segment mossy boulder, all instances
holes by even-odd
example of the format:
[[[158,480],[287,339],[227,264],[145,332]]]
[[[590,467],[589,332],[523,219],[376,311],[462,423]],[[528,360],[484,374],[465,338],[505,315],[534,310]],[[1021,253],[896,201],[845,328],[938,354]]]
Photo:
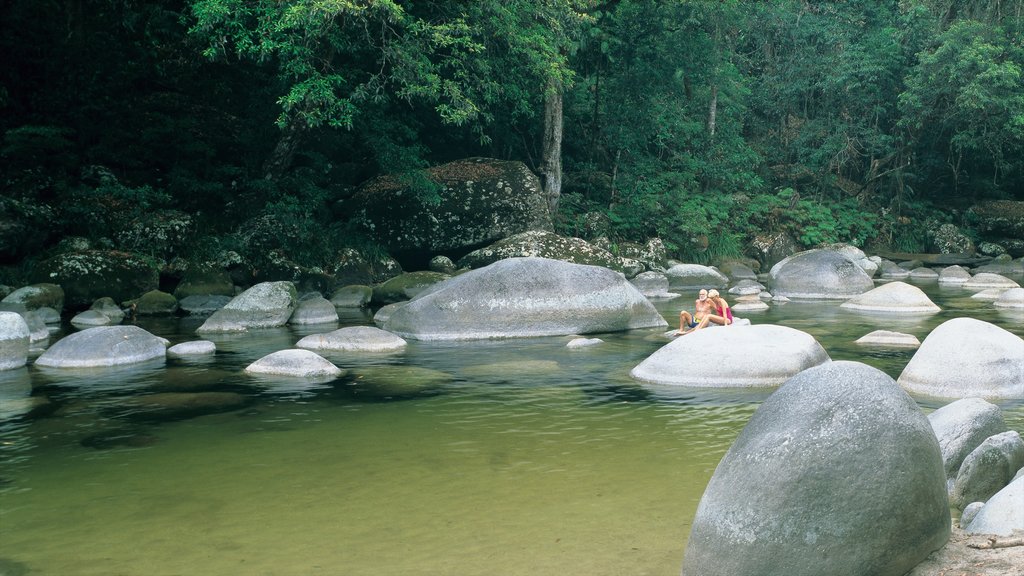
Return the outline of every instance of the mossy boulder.
[[[55,283],[63,287],[66,306],[71,309],[86,309],[99,298],[108,296],[119,302],[135,298],[159,286],[159,266],[155,261],[137,254],[108,250],[91,250],[58,255],[43,261],[36,268],[33,281]]]
[[[529,230],[553,230],[551,218],[539,178],[521,162],[496,160],[491,158],[469,158],[430,168],[419,174],[419,180],[428,180],[437,186],[435,194],[417,192],[409,186],[409,179],[390,175],[373,179],[361,187],[351,200],[351,211],[366,230],[403,264],[425,268],[431,257],[440,253],[459,255],[509,236]]]
[[[179,307],[177,299],[171,294],[157,290],[152,290],[147,292],[137,299],[130,302],[129,304],[134,304],[136,308],[135,313],[140,316],[161,316],[170,315],[176,313]]]
[[[194,266],[186,270],[180,282],[175,289],[173,295],[179,300],[189,296],[196,295],[200,296],[211,295],[234,296],[234,286],[230,274],[224,269]]]
[[[458,266],[476,269],[484,267],[504,259],[524,257],[537,257],[579,264],[605,267],[625,274],[627,278],[631,278],[644,271],[644,265],[639,261],[616,256],[609,251],[593,245],[579,238],[567,237],[544,231],[534,230],[515,235],[496,242],[486,247],[473,251],[459,260]]]
[[[406,273],[391,279],[373,288],[372,302],[376,304],[388,304],[408,300],[414,297],[428,288],[450,277],[445,274],[428,271]]]
[[[59,311],[63,309],[65,297],[65,292],[59,285],[45,282],[22,287],[12,291],[2,299],[3,304],[22,305],[26,311],[47,307]]]

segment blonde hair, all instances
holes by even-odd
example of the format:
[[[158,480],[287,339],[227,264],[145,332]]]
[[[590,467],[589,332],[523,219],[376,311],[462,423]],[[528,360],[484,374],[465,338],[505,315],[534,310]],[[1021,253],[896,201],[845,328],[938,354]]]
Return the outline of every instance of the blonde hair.
[[[716,298],[720,296],[719,291],[716,289],[712,289],[708,291],[708,296],[712,298]]]

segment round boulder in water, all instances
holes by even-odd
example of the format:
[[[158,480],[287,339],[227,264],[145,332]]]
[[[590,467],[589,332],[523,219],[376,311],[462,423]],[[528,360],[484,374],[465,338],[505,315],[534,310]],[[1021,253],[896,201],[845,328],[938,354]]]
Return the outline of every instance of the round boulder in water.
[[[255,374],[309,378],[335,378],[342,375],[343,371],[327,360],[313,352],[306,350],[287,349],[272,353],[259,359],[245,368],[246,373]]]
[[[676,291],[691,289],[725,288],[729,283],[729,278],[714,268],[697,264],[677,264],[668,269],[665,274],[668,279],[670,289]]]
[[[1020,287],[1018,283],[1004,276],[993,273],[982,272],[976,274],[962,286],[967,289],[974,289],[979,290],[991,288],[996,288],[1007,289]]]
[[[883,372],[860,363],[840,361],[809,369],[790,379],[762,404],[719,464],[700,502],[693,524],[681,575],[686,576],[730,576],[852,574],[901,576],[947,542],[951,528],[940,450],[929,423],[914,401]]]
[[[1024,309],[1024,288],[1012,288],[1005,291],[994,301],[994,306],[998,308],[1021,310]]]
[[[654,327],[666,327],[667,323],[650,302],[620,274],[607,268],[534,257],[506,259],[452,278],[433,287],[394,311],[380,324],[384,329],[406,338],[420,340],[460,340],[584,334]]]
[[[899,384],[910,392],[940,398],[959,398],[976,397],[990,399],[1024,399],[1024,339],[994,324],[970,318],[956,318],[939,325],[927,336],[898,379]]]
[[[156,336],[137,326],[130,325],[92,327],[64,337],[49,348],[35,361],[35,365],[57,368],[84,368],[107,367],[138,363],[166,357],[167,340]]]
[[[333,323],[337,322],[339,318],[336,310],[334,306],[329,300],[318,294],[313,294],[302,297],[299,302],[289,321],[292,324],[303,325]]]
[[[321,334],[315,334],[304,337],[296,343],[296,347],[311,350],[357,352],[390,352],[404,349],[408,345],[405,340],[389,332],[370,326],[352,326]]]
[[[773,293],[795,299],[848,299],[874,288],[873,280],[861,267],[841,253],[833,250],[815,249],[796,254],[785,259],[774,266],[770,273]]]
[[[765,324],[706,328],[677,338],[657,351],[634,368],[630,373],[633,378],[655,384],[718,388],[737,387],[775,387],[801,371],[830,361],[828,354],[810,334],[785,326]],[[707,360],[709,351],[714,351],[714,361]]]
[[[896,281],[878,286],[841,304],[841,308],[859,311],[900,314],[936,313],[942,310],[934,304],[920,288],[900,281]]]

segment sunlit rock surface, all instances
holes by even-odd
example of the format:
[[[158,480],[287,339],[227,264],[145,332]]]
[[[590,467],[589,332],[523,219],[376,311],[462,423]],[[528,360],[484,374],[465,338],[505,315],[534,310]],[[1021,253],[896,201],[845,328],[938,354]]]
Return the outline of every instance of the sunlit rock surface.
[[[131,325],[101,326],[86,329],[69,335],[59,340],[49,348],[35,361],[36,365],[57,368],[88,368],[116,366],[143,362],[166,357],[167,340],[156,336],[137,326]]]
[[[991,399],[1024,399],[1024,339],[994,324],[970,318],[956,318],[939,325],[927,336],[898,379],[901,386],[913,393],[941,398],[960,398],[977,397]]]
[[[840,252],[829,250],[815,249],[796,254],[776,264],[770,271],[772,293],[794,299],[847,299],[872,289],[874,285],[870,276],[858,265]]]
[[[677,338],[654,353],[629,372],[633,378],[655,384],[701,387],[765,387],[778,386],[800,371],[830,361],[828,354],[810,334],[785,326],[765,324],[706,328]]]
[[[252,328],[261,328],[282,326],[287,323],[297,305],[297,294],[293,283],[285,281],[259,283],[241,293],[224,306],[216,311],[197,329],[197,333],[240,332]]]
[[[667,326],[666,322],[649,301],[619,273],[603,267],[581,265],[543,258],[511,258],[455,277],[439,284],[391,312],[380,327],[404,338],[420,340],[459,340],[581,334]]]
[[[897,281],[878,286],[843,303],[839,306],[846,309],[866,312],[900,314],[924,314],[939,312],[941,309],[931,301],[927,295],[918,287],[902,282]]]
[[[693,522],[682,570],[682,576],[731,576],[857,574],[880,576],[902,576],[948,540],[951,527],[940,450],[927,419],[912,399],[885,373],[860,363],[840,361],[805,370],[785,383],[759,407],[717,468],[701,500]]]

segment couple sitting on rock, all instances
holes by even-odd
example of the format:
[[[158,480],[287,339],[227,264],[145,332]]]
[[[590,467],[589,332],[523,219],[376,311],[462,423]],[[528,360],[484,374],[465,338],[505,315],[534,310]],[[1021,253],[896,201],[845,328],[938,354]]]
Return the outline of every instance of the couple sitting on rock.
[[[728,304],[716,289],[707,290],[701,289],[695,302],[695,310],[693,314],[685,310],[680,313],[680,327],[675,335],[684,335],[706,327],[711,323],[724,326],[732,324],[733,320],[731,309]]]

